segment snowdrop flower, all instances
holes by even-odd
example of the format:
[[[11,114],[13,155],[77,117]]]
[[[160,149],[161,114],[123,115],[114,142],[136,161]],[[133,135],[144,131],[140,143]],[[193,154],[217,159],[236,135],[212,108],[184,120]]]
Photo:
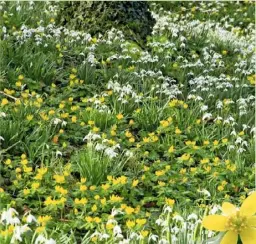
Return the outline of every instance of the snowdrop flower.
[[[170,242],[165,239],[161,239],[161,241],[160,239],[158,243],[161,244],[170,244],[168,243]]]
[[[167,212],[172,213],[172,209],[173,210],[170,206],[166,206],[163,211],[164,211],[165,214]]]
[[[2,215],[1,216],[1,221],[0,221],[2,224],[5,220],[5,224],[10,225],[8,224],[15,225],[20,223],[20,220],[14,215],[18,215],[18,213],[15,209],[11,208],[10,207],[7,211],[3,211]]]
[[[180,221],[180,222],[184,222],[184,219],[179,215],[177,215],[173,217],[173,220]]]
[[[102,240],[103,239],[108,239],[110,236],[108,234],[104,233],[100,235],[100,239]]]
[[[176,234],[180,232],[180,228],[179,228],[176,226],[172,228],[171,231],[172,233]]]
[[[162,219],[157,219],[156,222],[157,225],[162,226],[163,226],[164,222]]]
[[[212,118],[212,114],[210,113],[205,113],[202,118],[202,120],[212,119],[210,118]]]
[[[157,241],[158,237],[157,235],[151,234],[150,235],[148,239],[149,243],[151,240],[156,241]]]
[[[112,215],[113,217],[117,215],[118,214],[123,214],[123,212],[121,210],[113,208],[111,213],[111,217]]]
[[[241,154],[242,153],[246,151],[244,148],[238,148],[237,153]]]
[[[26,219],[27,224],[28,223],[32,223],[33,221],[37,223],[37,220],[33,215],[29,213]]]
[[[63,120],[61,126],[64,127],[67,125],[67,122]]]
[[[4,139],[1,135],[0,137],[0,141],[4,141]]]
[[[21,242],[22,240],[22,239],[21,235],[25,232],[31,229],[26,225],[28,224],[21,226],[15,226],[14,230],[13,231],[13,235],[11,241],[11,243],[16,243],[17,240]]]
[[[61,152],[57,150],[56,153],[56,157],[61,156],[62,156],[62,152]]]
[[[231,151],[235,149],[235,146],[233,145],[228,145],[228,150]]]
[[[6,113],[2,112],[0,112],[0,117],[4,117],[5,118],[6,117]]]
[[[98,143],[97,143],[95,147],[95,150],[98,151],[102,151],[107,147],[105,145]]]
[[[114,151],[112,148],[107,148],[104,152],[110,159],[115,158],[118,154],[115,152]]]
[[[53,124],[56,125],[57,125],[62,122],[62,120],[58,118],[56,118],[53,120]]]
[[[84,141],[88,140],[89,141],[93,140],[92,141],[102,138],[101,137],[100,135],[89,132],[87,135],[87,136],[84,137],[83,140]]]
[[[221,211],[221,206],[217,205],[214,205],[213,207],[209,212],[210,215],[217,213],[220,209]]]
[[[197,220],[198,218],[198,216],[194,213],[193,213],[189,215],[187,219],[187,220],[191,220],[192,219]]]
[[[203,190],[197,190],[198,192],[203,194],[209,197],[211,196],[210,192],[205,189],[201,189]]]

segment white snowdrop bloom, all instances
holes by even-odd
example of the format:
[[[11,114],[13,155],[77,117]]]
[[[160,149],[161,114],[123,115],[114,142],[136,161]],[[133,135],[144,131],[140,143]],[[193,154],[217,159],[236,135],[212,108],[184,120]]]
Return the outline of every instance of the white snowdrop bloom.
[[[95,150],[98,151],[102,151],[107,147],[105,145],[98,143],[97,143],[95,147]]]
[[[113,216],[113,217],[119,214],[123,214],[123,212],[121,210],[113,208],[111,212],[111,216]]]
[[[175,234],[176,234],[180,232],[180,228],[176,227],[178,226],[173,226],[175,227],[171,228],[171,232]]]
[[[242,138],[238,136],[235,142],[235,144],[241,144],[243,140]]]
[[[256,132],[256,127],[252,127],[250,131],[251,134],[252,132],[252,134]]]
[[[158,243],[159,244],[170,244],[168,243],[170,242],[165,239],[160,239]]]
[[[177,215],[173,217],[173,220],[180,221],[180,222],[184,222],[184,219],[179,215]]]
[[[101,136],[97,134],[90,132],[83,138],[83,141],[87,140],[90,141],[94,141],[101,138]]]
[[[115,237],[116,239],[120,239],[124,238],[122,234],[116,234]]]
[[[188,220],[193,220],[191,219],[196,220],[198,219],[198,216],[194,213],[193,213],[189,215],[187,219]]]
[[[63,120],[61,125],[63,126],[61,127],[65,127],[67,124],[67,122]]]
[[[110,235],[106,234],[108,233],[104,233],[100,235],[100,239],[103,240],[101,239],[106,239],[110,238]]]
[[[1,135],[0,137],[0,141],[4,141],[4,139]]]
[[[45,238],[41,233],[40,236],[39,234],[35,241],[35,244],[40,244],[44,243],[46,239]]]
[[[208,106],[207,105],[203,105],[202,107],[201,105],[200,111],[202,111],[203,112],[208,110]]]
[[[156,222],[157,225],[162,226],[164,225],[164,221],[161,219],[157,219]]]
[[[13,231],[12,240],[11,238],[11,243],[16,243],[16,241],[18,241],[22,242],[22,238],[21,235],[25,232],[31,229],[26,225],[28,224],[21,226],[17,225],[17,227],[16,225]]]
[[[198,192],[203,194],[209,197],[211,196],[210,192],[205,189],[201,189],[203,190],[197,190]]]
[[[61,152],[57,150],[56,153],[56,157],[61,156],[62,156],[62,152]]]
[[[223,102],[219,100],[218,102],[217,100],[216,107],[217,109],[221,109],[223,106]]]
[[[130,234],[130,238],[133,239],[138,240],[139,239],[139,235],[137,233],[133,232]]]
[[[119,154],[115,152],[113,148],[108,148],[106,149],[105,149],[104,153],[110,158],[112,158],[110,159],[114,158]]]
[[[45,244],[56,244],[56,241],[54,239],[50,238],[51,239],[46,239],[44,243]]]
[[[36,222],[37,224],[37,219],[31,214],[29,213],[27,217],[26,218],[26,222],[29,223]]]
[[[0,222],[8,225],[10,224],[12,225],[19,224],[20,222],[20,220],[15,216],[19,214],[18,213],[15,209],[11,208],[10,208],[7,210],[2,212],[1,219],[1,221]]]
[[[166,206],[163,211],[165,214],[167,212],[172,213],[173,209],[169,206]]]
[[[150,234],[149,238],[148,239],[149,243],[152,239],[154,241],[158,241],[157,240],[159,237],[158,236],[154,234]]]
[[[6,117],[6,113],[2,112],[0,112],[0,117],[6,118],[4,117]]]
[[[175,235],[171,235],[171,239],[173,243],[175,243],[179,240],[178,239]]]
[[[125,156],[129,158],[132,157],[134,156],[132,155],[134,155],[132,151],[128,150],[125,152]]]
[[[233,145],[228,145],[228,151],[231,151],[235,149],[235,146]]]
[[[212,206],[214,207],[209,211],[210,216],[212,214],[214,214],[221,210],[221,206],[217,205]]]
[[[242,146],[247,147],[248,147],[248,142],[244,140],[241,144]]]
[[[242,153],[246,151],[245,149],[241,147],[242,148],[238,148],[237,153],[241,154]]]
[[[212,114],[210,113],[206,113],[202,116],[202,120],[207,120],[212,118]]]
[[[120,240],[119,244],[129,244],[130,243],[130,239],[125,239],[121,241]]]

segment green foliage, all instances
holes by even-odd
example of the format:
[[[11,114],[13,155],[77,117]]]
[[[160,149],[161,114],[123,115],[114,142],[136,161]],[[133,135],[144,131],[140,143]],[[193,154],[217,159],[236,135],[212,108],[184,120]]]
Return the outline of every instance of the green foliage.
[[[148,8],[149,7],[147,2],[138,1],[134,2],[125,1],[123,2],[116,1],[110,2],[104,1],[100,2],[94,1],[86,1],[84,2],[71,2],[65,3],[59,17],[61,25],[66,25],[76,29],[83,30],[87,31],[93,35],[104,32],[114,27],[119,29],[123,31],[126,38],[130,39],[137,42],[141,44],[145,43],[147,36],[151,34],[153,25],[156,23],[152,16]]]
[[[104,150],[96,150],[97,144],[92,144],[94,143],[89,142],[86,147],[78,152],[71,158],[71,162],[73,165],[75,171],[79,172],[80,176],[86,178],[90,182],[95,185],[99,185],[101,183],[106,179],[107,175],[114,175],[121,171],[126,163],[125,159],[121,157],[116,158],[110,157],[105,154]]]

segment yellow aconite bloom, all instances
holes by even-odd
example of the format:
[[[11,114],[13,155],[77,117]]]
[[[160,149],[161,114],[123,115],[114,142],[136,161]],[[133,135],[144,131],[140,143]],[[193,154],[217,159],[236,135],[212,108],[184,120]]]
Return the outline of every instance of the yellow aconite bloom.
[[[224,202],[222,206],[223,215],[211,215],[204,217],[202,224],[206,229],[217,231],[226,231],[226,232],[220,244],[236,244],[238,240],[238,235],[240,235],[243,244],[252,244],[256,243],[256,214],[255,216],[256,210],[256,192],[254,192],[246,199],[244,201],[240,209],[237,209],[232,203]]]
[[[119,113],[120,114],[116,115],[116,118],[119,120],[123,119],[124,116],[123,115]]]

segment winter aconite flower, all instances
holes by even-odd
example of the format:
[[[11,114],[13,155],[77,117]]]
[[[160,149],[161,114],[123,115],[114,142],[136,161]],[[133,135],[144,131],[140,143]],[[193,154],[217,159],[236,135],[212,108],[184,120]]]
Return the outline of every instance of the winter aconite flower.
[[[202,224],[206,229],[217,231],[226,231],[226,232],[220,244],[236,244],[238,240],[238,236],[240,236],[243,244],[251,244],[256,243],[256,214],[255,216],[256,210],[256,192],[254,192],[244,201],[240,209],[237,209],[232,203],[224,202],[222,206],[223,215],[212,215],[204,217]]]

